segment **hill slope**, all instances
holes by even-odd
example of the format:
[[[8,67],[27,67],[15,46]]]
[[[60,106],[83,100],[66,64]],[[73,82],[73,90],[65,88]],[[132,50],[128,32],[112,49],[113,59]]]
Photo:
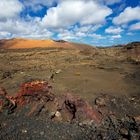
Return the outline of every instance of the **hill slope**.
[[[8,39],[2,39],[4,40],[0,40],[0,46],[1,48],[16,49],[31,48],[61,48],[76,49],[82,49],[91,48],[91,46],[83,44],[74,43],[61,40],[57,41],[53,40],[37,40],[21,39],[12,39],[6,40]]]

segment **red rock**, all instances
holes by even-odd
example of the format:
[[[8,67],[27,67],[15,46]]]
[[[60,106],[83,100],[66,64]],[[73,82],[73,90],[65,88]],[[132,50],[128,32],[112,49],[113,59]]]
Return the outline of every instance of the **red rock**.
[[[7,94],[6,90],[4,88],[0,87],[0,95],[2,95],[6,96]]]
[[[82,121],[91,120],[95,122],[96,123],[100,123],[102,119],[102,117],[100,113],[95,109],[93,109],[91,105],[86,101],[78,97],[74,96],[70,94],[67,94],[63,96],[58,97],[51,93],[51,91],[52,87],[46,82],[44,81],[34,81],[32,82],[24,83],[20,88],[19,92],[15,98],[6,96],[4,90],[2,90],[3,92],[1,93],[10,104],[14,106],[17,104],[17,106],[20,106],[29,104],[30,110],[28,113],[28,115],[37,115],[42,111],[42,107],[50,113],[53,112],[57,112],[56,115],[55,117],[54,115],[54,120],[59,118],[59,120],[66,121],[71,121],[75,120]]]
[[[88,102],[84,101],[84,100],[77,97],[72,96],[71,94],[67,94],[66,96],[65,103],[66,108],[72,115],[73,113],[73,117],[72,119],[84,120],[93,120],[97,123],[100,123],[102,119],[101,114],[96,110],[91,107]]]
[[[4,89],[5,92],[4,93],[0,95],[0,112],[1,112],[6,109],[7,111],[8,109],[8,113],[12,113],[16,106],[16,104],[14,100],[13,101],[12,97],[8,96],[6,96],[7,93],[6,92]],[[5,94],[5,93],[6,93],[6,94]]]
[[[45,81],[32,81],[34,82],[30,82],[22,84],[20,90],[20,95],[34,95],[38,94],[42,92],[47,92],[47,93],[51,91],[52,87]]]
[[[52,87],[46,82],[44,81],[32,81],[34,82],[29,82],[22,85],[19,92],[16,97],[16,100],[17,104],[22,105],[27,104],[25,103],[29,103],[33,101],[34,101],[38,100],[36,101],[42,100],[48,102],[46,101],[54,100],[54,96],[51,92]]]
[[[34,104],[30,111],[27,115],[29,116],[34,115],[35,116],[39,115],[39,114],[42,110],[44,108],[44,104],[42,103],[37,103],[35,104]]]

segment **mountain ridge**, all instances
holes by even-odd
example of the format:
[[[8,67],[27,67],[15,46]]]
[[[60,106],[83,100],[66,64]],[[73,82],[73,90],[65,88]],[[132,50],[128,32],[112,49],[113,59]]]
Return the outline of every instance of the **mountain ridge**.
[[[32,48],[61,48],[76,49],[88,49],[93,47],[94,49],[94,47],[89,45],[77,43],[65,41],[66,40],[50,40],[52,39],[44,40],[36,40],[30,39],[18,38],[15,38],[11,39],[1,39],[0,42],[0,46],[1,48],[12,49],[17,49]]]

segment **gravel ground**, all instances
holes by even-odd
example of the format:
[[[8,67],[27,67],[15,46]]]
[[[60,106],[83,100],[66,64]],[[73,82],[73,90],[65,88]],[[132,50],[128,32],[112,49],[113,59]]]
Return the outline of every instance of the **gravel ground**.
[[[15,113],[11,115],[0,114],[0,118],[1,122],[0,127],[0,140],[52,140],[139,140],[140,138],[140,123],[137,122],[132,118],[127,117],[120,120],[113,117],[114,116],[109,116],[99,125],[97,125],[91,122],[83,122],[81,123],[77,122],[71,123],[65,122],[59,122],[50,120],[44,117],[28,117],[21,114],[22,115],[18,115]]]

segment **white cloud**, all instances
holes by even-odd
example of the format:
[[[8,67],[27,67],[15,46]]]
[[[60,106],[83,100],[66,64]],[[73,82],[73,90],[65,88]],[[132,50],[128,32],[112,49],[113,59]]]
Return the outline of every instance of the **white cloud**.
[[[44,5],[45,6],[48,7],[52,6],[56,1],[57,3],[57,0],[24,0],[23,3],[23,5],[27,8],[28,8],[33,11],[36,12],[42,9]]]
[[[42,21],[44,25],[45,25],[48,27],[58,28],[65,27],[76,24],[76,23],[80,23],[82,25],[98,24],[103,23],[105,22],[105,18],[112,13],[112,10],[106,6],[104,6],[94,1],[76,0],[68,0],[66,1],[62,1],[56,6],[58,7],[53,7],[49,9],[48,9],[47,13],[44,17]]]
[[[62,32],[57,35],[58,40],[59,39],[68,40],[78,39],[78,38],[72,31],[64,30]]]
[[[140,20],[140,7],[139,6],[132,8],[133,7],[128,7],[121,13],[119,13],[121,14],[113,19],[113,23],[118,25],[123,24],[125,24],[132,21],[136,20]]]
[[[106,38],[99,34],[97,34],[93,33],[95,34],[90,34],[89,36],[94,38],[95,39],[103,39]]]
[[[41,39],[56,38],[52,36],[57,34],[56,39],[73,40],[80,40],[88,38],[97,41],[102,41],[102,39],[109,38],[95,32],[106,23],[106,18],[113,12],[110,8],[105,5],[112,5],[121,1],[122,0],[37,0],[26,0],[22,1],[22,3],[18,0],[0,0],[0,38],[21,37],[28,38]],[[134,7],[136,8],[129,7],[124,10],[119,16],[114,18],[113,21],[114,24],[121,24],[121,27],[115,26],[117,27],[112,26],[106,29],[105,32],[111,34],[109,39],[118,39],[122,37],[120,35],[124,28],[124,24],[128,29],[127,23],[134,20],[140,20],[140,6]],[[31,17],[26,16],[21,18],[19,15],[21,11],[25,8],[28,15],[30,10],[37,12],[45,6],[49,8],[46,14],[43,18]],[[130,30],[136,30],[140,29],[140,22],[137,23],[130,26]],[[53,7],[55,2],[57,2],[56,7]]]
[[[57,37],[59,38],[57,39],[70,40],[79,40],[85,37],[89,37],[93,39],[102,39],[106,38],[102,36],[102,35],[94,33],[86,32],[85,33],[85,29],[83,33],[82,31],[83,30],[79,31],[74,30],[76,31],[62,30],[60,31],[62,32],[58,33]]]
[[[32,6],[30,7],[38,5],[50,6],[57,0],[27,0],[23,1],[23,4],[26,6]]]
[[[120,3],[122,1],[120,0],[104,0],[104,2],[108,5],[112,5],[116,3]]]
[[[94,25],[86,25],[78,27],[79,26],[75,26],[73,30],[76,32],[82,32],[87,33],[94,32],[99,29],[102,25],[99,24],[97,25],[92,26]]]
[[[0,31],[0,39],[7,38],[9,38],[11,35],[11,33],[3,31]]]
[[[112,27],[112,26],[108,28],[104,31],[107,33],[114,34],[118,34],[122,32],[124,30],[119,27]]]
[[[130,30],[140,30],[140,22],[137,23],[130,26]]]
[[[7,19],[8,18],[12,18],[18,16],[21,11],[22,11],[23,7],[23,5],[17,0],[0,0],[0,20]]]
[[[112,36],[112,39],[117,39],[121,38],[121,35],[116,35]]]
[[[78,27],[79,26],[74,27],[74,31],[77,32],[88,32],[92,29],[92,25],[86,25],[88,26],[84,26]]]
[[[4,37],[2,38],[8,38],[10,33],[11,36],[9,37],[15,37],[13,38],[18,37],[28,38],[41,39],[46,39],[50,38],[53,34],[53,33],[49,31],[45,28],[42,27],[40,23],[40,19],[38,18],[34,18],[36,19],[26,22],[28,21],[24,21],[19,19],[13,20],[15,19],[10,19],[5,22],[0,22],[0,32],[2,33],[4,33],[0,35]],[[7,37],[6,35],[7,32]],[[3,34],[5,33],[5,35]]]
[[[133,33],[129,32],[128,31],[127,35],[131,36],[135,35]]]
[[[40,34],[42,29],[39,28],[42,26],[38,26],[40,21],[39,18],[31,18],[30,21],[26,22],[25,19],[21,19],[19,15],[20,13],[23,9],[23,5],[17,0],[0,0],[0,32],[0,38],[20,37],[28,36],[28,37],[34,34],[35,35],[36,35],[38,31],[38,35],[40,30]]]

